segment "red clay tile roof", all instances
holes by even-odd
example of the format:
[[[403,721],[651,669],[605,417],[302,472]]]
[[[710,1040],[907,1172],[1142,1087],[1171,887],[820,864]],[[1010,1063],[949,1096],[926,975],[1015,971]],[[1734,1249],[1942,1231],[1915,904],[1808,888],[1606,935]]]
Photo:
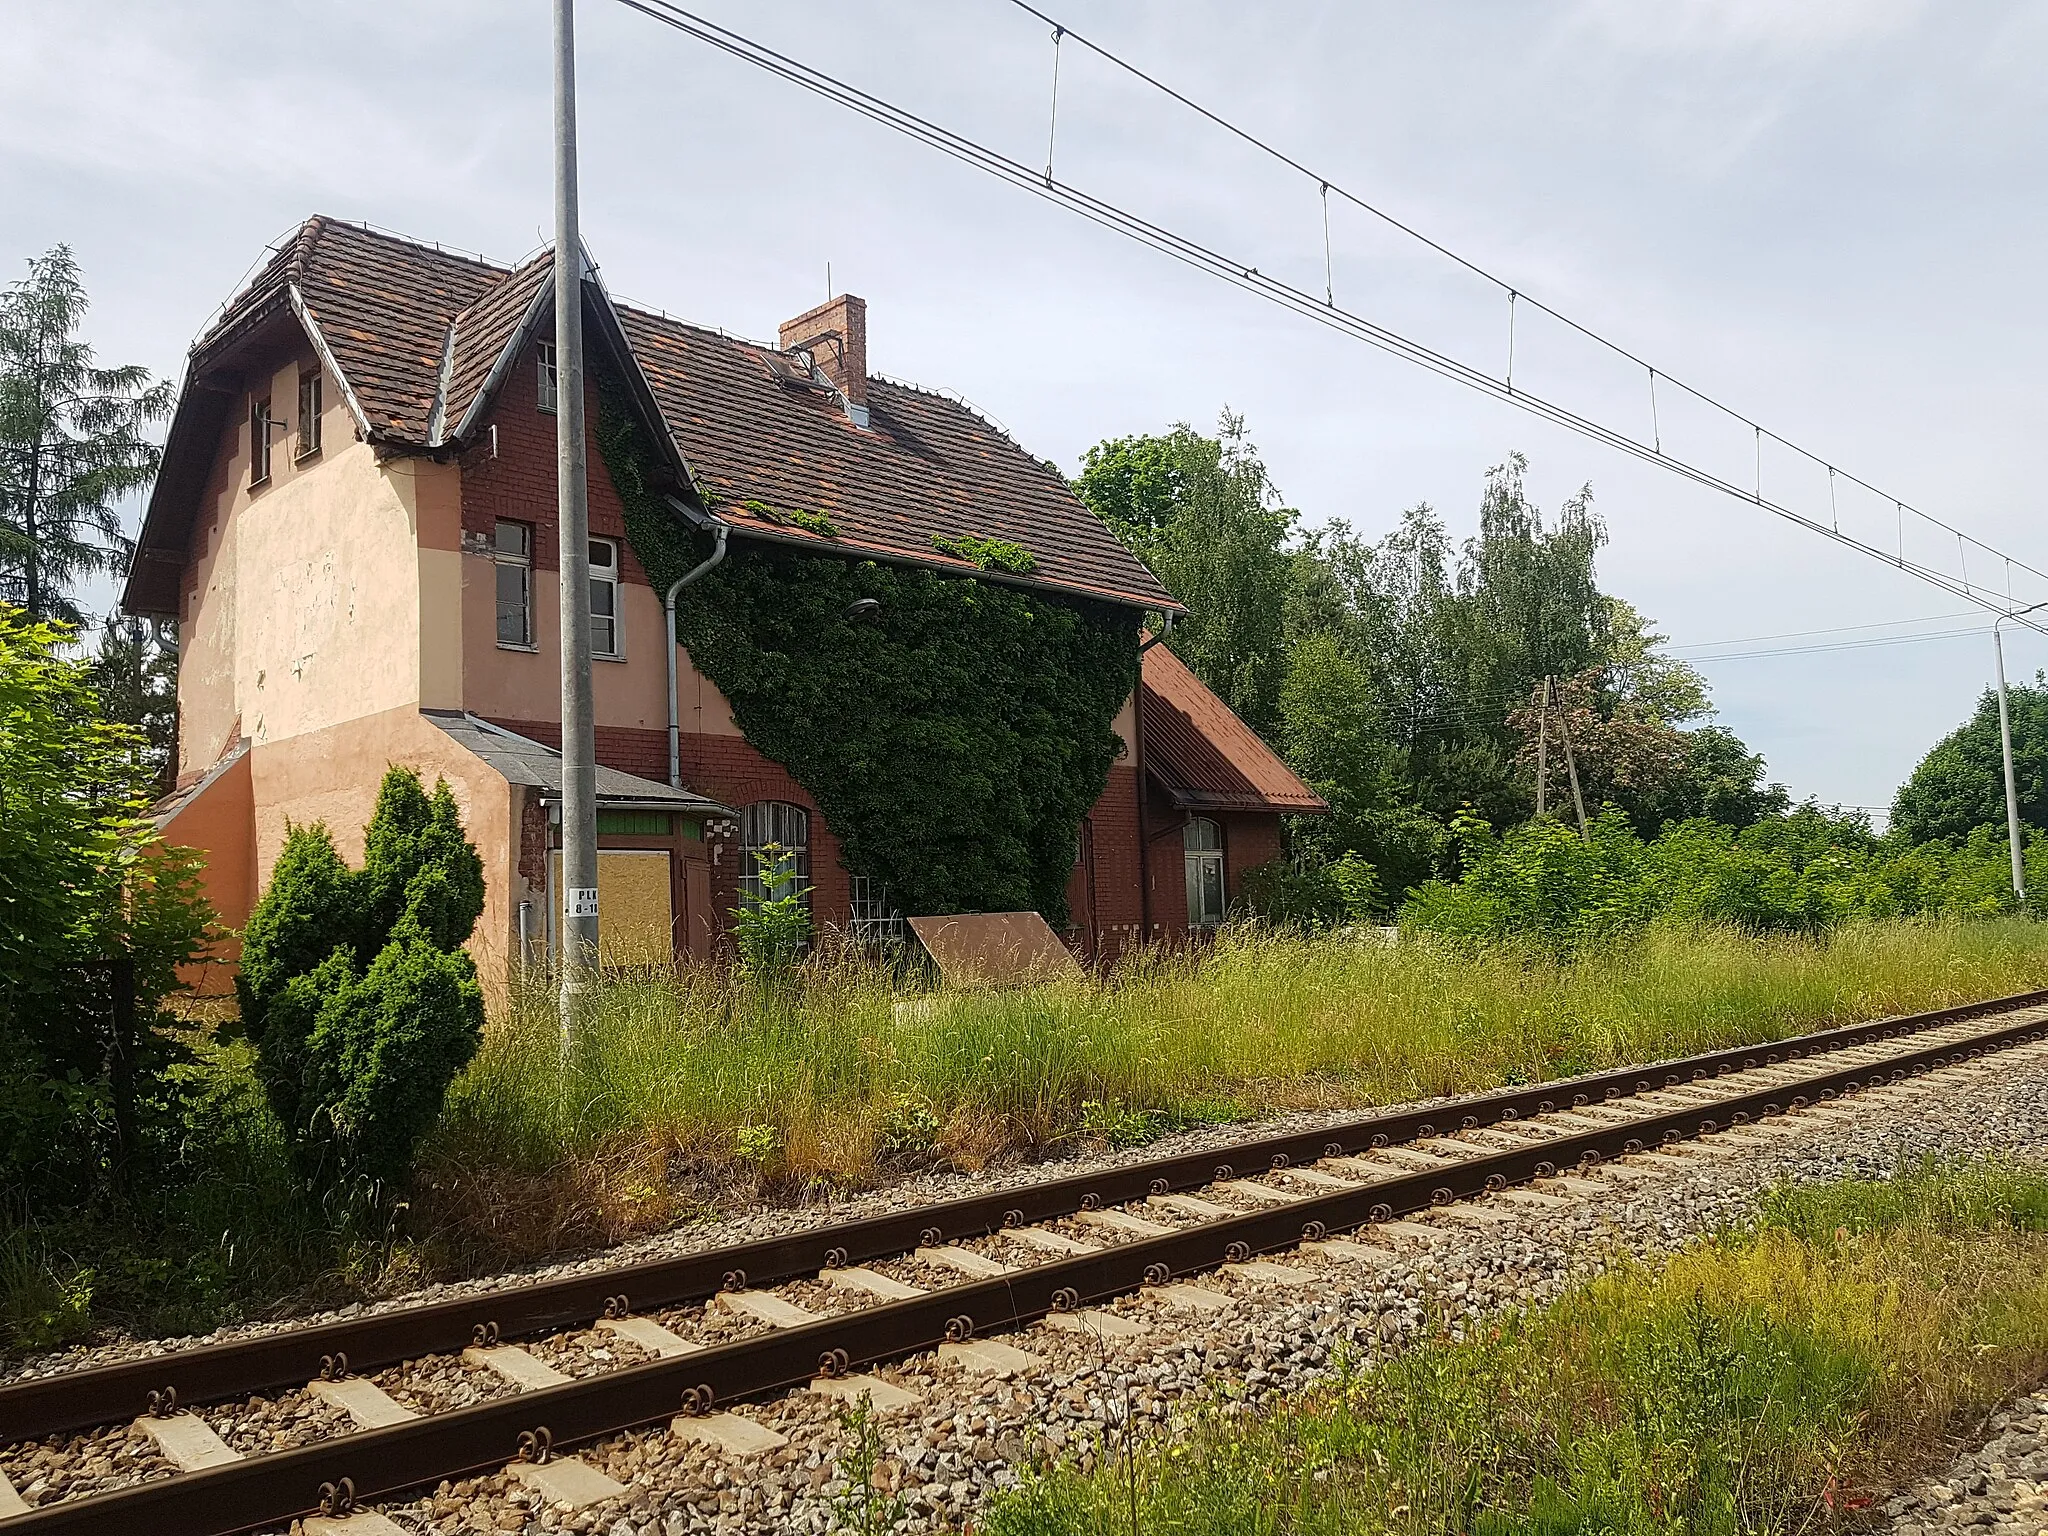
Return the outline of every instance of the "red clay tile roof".
[[[977,568],[934,548],[933,537],[1007,539],[1023,546],[1037,561],[1030,581],[1152,608],[1179,608],[1147,569],[1075,497],[1063,478],[973,411],[942,396],[876,378],[868,382],[869,428],[856,427],[835,395],[780,382],[763,359],[774,350],[619,304],[619,324],[679,448],[717,516],[745,533],[971,572]],[[457,431],[551,273],[545,253],[513,269],[318,216],[279,251],[194,349],[195,363],[289,285],[297,287],[375,438],[394,445],[432,446]],[[840,534],[829,540],[746,506],[751,501],[779,513],[822,512]]]
[[[1159,605],[1173,603],[1159,583],[1074,496],[1063,478],[973,411],[945,397],[876,378],[868,382],[869,427],[856,428],[835,395],[781,383],[763,358],[771,349],[621,306],[623,327],[678,445],[722,518],[741,529],[968,571],[974,566],[934,549],[933,536],[1014,540],[1032,554],[1038,579],[1098,595]],[[822,512],[840,532],[837,540],[817,538],[747,507],[751,500],[778,514]]]
[[[1144,760],[1148,774],[1178,805],[1191,809],[1278,811],[1297,814],[1328,811],[1328,804],[1306,786],[1262,740],[1164,645],[1153,645],[1143,653],[1140,702]]]
[[[453,435],[462,425],[489,380],[493,370],[536,301],[552,290],[552,256],[544,253],[528,260],[506,279],[453,319],[453,346],[440,425],[445,433]]]

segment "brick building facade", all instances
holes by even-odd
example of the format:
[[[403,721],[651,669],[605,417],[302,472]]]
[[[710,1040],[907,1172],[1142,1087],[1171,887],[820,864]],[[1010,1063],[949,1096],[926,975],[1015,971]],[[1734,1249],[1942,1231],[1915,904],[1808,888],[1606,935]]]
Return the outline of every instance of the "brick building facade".
[[[475,948],[529,959],[552,944],[560,793],[551,262],[503,267],[318,218],[287,241],[196,348],[123,601],[128,611],[180,620],[181,787],[162,810],[168,837],[204,847],[224,920],[239,923],[292,822],[325,819],[348,854],[390,761],[449,779],[487,866],[487,906]],[[1244,871],[1279,856],[1281,815],[1323,810],[1321,802],[1165,648],[1147,643],[1142,616],[1179,607],[1046,466],[958,402],[866,375],[866,305],[845,295],[784,325],[771,348],[613,304],[592,275],[583,282],[594,424],[599,377],[630,402],[664,457],[662,493],[684,527],[837,557],[890,561],[1124,606],[1143,656],[1140,685],[1115,722],[1126,747],[1079,832],[1069,891],[1074,947],[1095,959],[1212,924],[1237,894]],[[589,483],[604,941],[618,957],[714,953],[739,899],[745,840],[801,838],[815,919],[830,926],[879,915],[811,795],[741,734],[724,699],[678,646],[671,695],[662,604],[627,540],[621,498],[593,450]],[[981,570],[938,550],[935,539],[969,534],[1027,542],[1038,563],[1027,576]],[[829,544],[776,509],[823,512],[837,529]],[[678,773],[669,773],[670,722],[679,734]]]

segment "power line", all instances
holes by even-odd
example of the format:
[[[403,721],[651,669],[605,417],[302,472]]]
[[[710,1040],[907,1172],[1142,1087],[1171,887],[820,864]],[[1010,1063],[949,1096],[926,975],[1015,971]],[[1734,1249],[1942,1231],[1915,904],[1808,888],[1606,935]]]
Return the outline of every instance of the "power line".
[[[1912,635],[1868,637],[1864,639],[1812,645],[1726,653],[1718,655],[1672,658],[1688,665],[1711,664],[1725,661],[1816,654],[1984,635],[1991,632],[1987,625]]]
[[[1325,205],[1331,193],[1496,288],[1508,302],[1508,360],[1504,382],[1512,393],[1514,326],[1517,306],[1528,306],[1646,373],[1653,424],[1652,448],[1661,455],[1660,435],[1655,426],[1658,381],[1679,390],[1754,432],[1758,455],[1756,492],[1748,498],[1761,504],[1762,448],[1766,439],[1829,473],[1830,532],[1840,533],[1833,509],[1837,476],[1945,532],[1968,544],[2039,577],[2048,575],[1884,491],[1817,454],[1783,437],[1716,397],[1662,370],[1606,335],[1535,298],[1524,289],[1433,238],[1171,86],[1106,47],[1064,25],[1025,0],[1010,0],[1010,4],[1054,28],[1056,38],[1067,38],[1273,160],[1315,183]],[[1334,290],[1327,277],[1330,267],[1325,216],[1326,293]],[[1966,556],[1963,556],[1963,586],[1968,587]],[[1904,565],[1902,552],[1893,565]]]
[[[1958,576],[1906,554],[1903,531],[1906,512],[2003,563],[2009,580],[2014,568],[2048,581],[2048,574],[1904,503],[1692,389],[1687,393],[1773,442],[1893,503],[1901,531],[1896,553],[1764,495],[1760,471],[1754,488],[1745,487],[1695,463],[1519,387],[1317,296],[1000,153],[665,0],[619,0],[623,5],[807,91],[1240,289],[1619,452],[1660,466],[1683,478],[1750,504],[1982,607],[2048,635],[2048,620],[2017,616],[2013,594],[1970,580],[1966,562]],[[1650,366],[1566,318],[1544,309],[1633,363]],[[1158,86],[1215,122],[1224,121],[1163,86]],[[1107,58],[1114,57],[1063,27],[1062,32]],[[1671,387],[1687,388],[1656,370]],[[1339,194],[1379,215],[1362,200]],[[1306,169],[1268,149],[1296,170]]]
[[[1812,630],[1745,637],[1715,642],[1690,642],[1672,645],[1673,650],[1687,650],[1762,643],[1775,640],[1808,638],[1814,636],[1850,633],[1878,629],[1898,628],[1906,625],[1947,621],[1978,616],[1974,610],[1891,621],[1883,621],[1861,625],[1838,626]]]

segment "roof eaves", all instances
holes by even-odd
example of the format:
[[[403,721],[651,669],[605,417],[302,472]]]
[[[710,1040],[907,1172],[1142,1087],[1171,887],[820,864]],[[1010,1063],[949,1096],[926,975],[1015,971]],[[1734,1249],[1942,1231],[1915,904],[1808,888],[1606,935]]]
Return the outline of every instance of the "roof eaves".
[[[123,613],[177,616],[180,598],[179,585],[192,518],[186,515],[181,524],[176,502],[189,514],[201,492],[233,393],[212,383],[209,375],[188,364],[142,522],[135,539],[121,599]]]
[[[1054,581],[983,568],[968,562],[934,554],[928,557],[843,536],[831,538],[799,532],[765,529],[753,523],[723,518],[733,535],[816,553],[851,555],[877,562],[973,578],[1000,585],[1071,596],[1078,594],[1097,600],[1150,612],[1165,608],[1170,612],[1183,615],[1189,611],[1177,602],[1160,603],[1157,599],[1073,581]]]

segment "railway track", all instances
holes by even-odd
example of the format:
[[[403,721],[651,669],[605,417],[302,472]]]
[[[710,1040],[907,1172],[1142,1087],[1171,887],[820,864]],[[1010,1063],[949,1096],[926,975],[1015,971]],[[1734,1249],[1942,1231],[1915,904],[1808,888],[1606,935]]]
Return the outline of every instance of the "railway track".
[[[37,1442],[43,1464],[132,1424],[154,1449],[151,1459],[71,1496],[47,1499],[39,1478],[21,1495],[0,1477],[0,1533],[236,1532],[281,1528],[304,1515],[308,1534],[399,1529],[356,1504],[509,1464],[551,1499],[581,1502],[622,1491],[568,1448],[670,1419],[674,1432],[743,1454],[776,1437],[727,1407],[795,1387],[883,1401],[895,1389],[857,1368],[938,1348],[970,1370],[1012,1371],[1031,1359],[993,1336],[1042,1319],[1080,1331],[1130,1332],[1133,1324],[1100,1304],[1147,1287],[1170,1304],[1205,1309],[1224,1299],[1197,1278],[1220,1269],[1253,1280],[1276,1278],[1260,1256],[1303,1249],[1332,1264],[1370,1256],[1375,1231],[1399,1238],[1408,1217],[1479,1196],[1542,1202],[1576,1189],[1587,1168],[1701,1136],[1744,1137],[1770,1117],[2048,1036],[2048,990],[1448,1103],[1073,1176],[769,1239],[59,1374],[0,1387],[0,1448]],[[284,1449],[237,1450],[196,1409],[285,1391],[315,1404]],[[416,1371],[424,1361],[472,1378],[481,1401],[426,1413],[392,1396],[365,1373]],[[547,1341],[595,1329],[613,1346],[570,1360]]]

